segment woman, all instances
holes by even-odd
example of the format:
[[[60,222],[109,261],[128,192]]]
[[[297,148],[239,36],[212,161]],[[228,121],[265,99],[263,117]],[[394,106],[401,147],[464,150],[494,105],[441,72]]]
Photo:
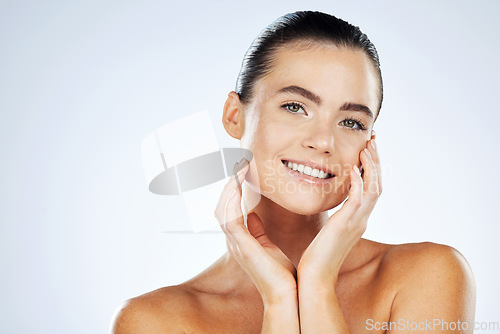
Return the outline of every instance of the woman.
[[[383,89],[378,57],[375,47],[359,29],[333,16],[317,12],[297,12],[280,17],[259,35],[245,55],[235,91],[229,93],[223,112],[223,123],[228,134],[241,141],[241,146],[254,152],[250,164],[243,162],[222,192],[215,213],[226,236],[228,252],[203,272],[186,282],[154,291],[128,301],[116,317],[113,333],[409,333],[472,332],[475,302],[475,288],[471,271],[465,259],[451,247],[430,243],[395,245],[383,244],[361,238],[370,215],[382,190],[380,160],[375,143],[374,123],[380,112]],[[251,213],[242,212],[240,205],[261,197]],[[327,212],[347,199],[341,208],[329,218]]]

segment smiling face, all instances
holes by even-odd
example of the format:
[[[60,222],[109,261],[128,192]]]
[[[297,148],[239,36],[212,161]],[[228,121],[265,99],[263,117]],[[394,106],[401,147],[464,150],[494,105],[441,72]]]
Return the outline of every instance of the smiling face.
[[[247,105],[243,105],[244,125],[242,129],[241,146],[252,151],[254,155],[251,168],[246,178],[250,183],[259,184],[261,194],[290,211],[300,214],[312,214],[328,210],[338,205],[347,197],[350,180],[350,169],[354,165],[360,166],[359,154],[369,140],[379,100],[377,93],[379,89],[376,73],[368,57],[361,51],[329,45],[318,45],[311,48],[285,47],[276,52],[271,72],[255,84],[252,100]]]

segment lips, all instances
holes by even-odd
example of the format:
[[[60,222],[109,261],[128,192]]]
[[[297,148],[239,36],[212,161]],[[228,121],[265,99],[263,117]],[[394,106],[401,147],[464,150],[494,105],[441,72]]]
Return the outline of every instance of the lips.
[[[281,160],[284,165],[289,169],[300,175],[306,176],[309,178],[317,180],[327,180],[333,178],[335,176],[328,167],[309,161],[297,160],[288,159],[284,160]]]

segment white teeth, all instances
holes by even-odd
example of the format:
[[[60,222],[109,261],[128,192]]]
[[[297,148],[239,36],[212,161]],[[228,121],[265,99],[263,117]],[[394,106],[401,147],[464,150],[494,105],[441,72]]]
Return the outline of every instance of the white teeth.
[[[322,179],[326,179],[327,178],[329,174],[328,173],[318,169],[312,169],[311,167],[300,164],[289,162],[284,161],[284,164],[294,171],[297,171],[310,176]]]

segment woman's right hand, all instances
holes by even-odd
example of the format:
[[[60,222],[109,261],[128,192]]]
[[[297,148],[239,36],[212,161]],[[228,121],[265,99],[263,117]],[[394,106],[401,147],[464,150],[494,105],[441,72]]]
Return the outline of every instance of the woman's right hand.
[[[288,258],[275,244],[270,241],[265,232],[264,225],[256,213],[249,213],[247,217],[247,228],[244,223],[243,214],[241,210],[241,191],[234,174],[225,186],[216,209],[215,214],[226,236],[226,242],[230,253],[252,280],[261,296],[265,306],[274,305],[285,299],[297,294],[296,269]],[[246,165],[237,174],[240,185],[245,180],[245,176],[249,169],[249,164],[245,159]]]

